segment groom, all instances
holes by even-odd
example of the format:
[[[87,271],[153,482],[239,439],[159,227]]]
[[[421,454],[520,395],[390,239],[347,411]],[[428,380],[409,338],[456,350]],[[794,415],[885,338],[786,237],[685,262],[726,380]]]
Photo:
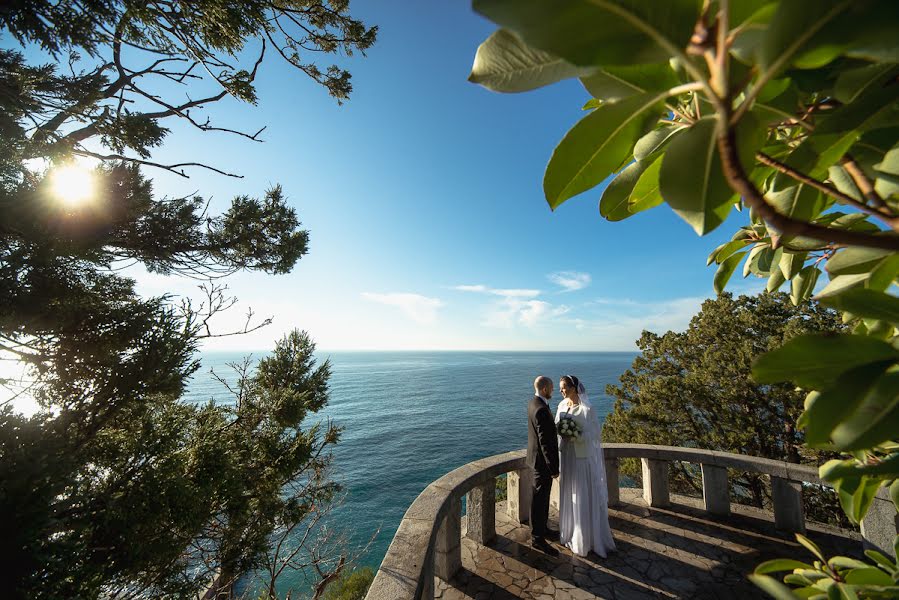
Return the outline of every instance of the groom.
[[[558,555],[558,551],[548,543],[547,539],[558,539],[558,532],[547,527],[552,481],[559,476],[559,454],[556,427],[548,403],[552,396],[553,388],[552,380],[544,376],[538,376],[534,382],[535,394],[528,407],[529,430],[528,435],[527,464],[533,469],[533,494],[530,512],[530,525],[532,532],[532,546],[552,556]]]

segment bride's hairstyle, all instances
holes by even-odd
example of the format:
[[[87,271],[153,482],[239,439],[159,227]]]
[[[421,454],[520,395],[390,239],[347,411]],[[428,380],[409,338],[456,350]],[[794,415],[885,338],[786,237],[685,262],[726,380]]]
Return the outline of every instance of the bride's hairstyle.
[[[567,381],[569,385],[573,388],[576,393],[579,389],[579,381],[577,377],[573,375],[565,375],[560,379]]]

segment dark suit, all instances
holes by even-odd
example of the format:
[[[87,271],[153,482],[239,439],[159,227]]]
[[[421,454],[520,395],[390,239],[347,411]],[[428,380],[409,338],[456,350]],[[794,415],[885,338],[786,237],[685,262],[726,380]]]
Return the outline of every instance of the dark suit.
[[[528,435],[527,463],[533,470],[533,494],[530,513],[530,524],[533,537],[539,539],[546,536],[552,479],[559,474],[559,455],[557,433],[553,417],[548,405],[539,396],[535,396],[529,404],[528,411],[529,430]]]

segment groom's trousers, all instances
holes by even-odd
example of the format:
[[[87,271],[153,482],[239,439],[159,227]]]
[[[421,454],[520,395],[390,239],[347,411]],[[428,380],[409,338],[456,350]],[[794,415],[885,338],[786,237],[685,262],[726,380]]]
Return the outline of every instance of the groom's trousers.
[[[551,490],[553,479],[550,474],[534,469],[533,474],[533,492],[529,518],[532,532],[532,537],[536,539],[544,538],[548,531],[547,522],[549,513],[549,509]]]

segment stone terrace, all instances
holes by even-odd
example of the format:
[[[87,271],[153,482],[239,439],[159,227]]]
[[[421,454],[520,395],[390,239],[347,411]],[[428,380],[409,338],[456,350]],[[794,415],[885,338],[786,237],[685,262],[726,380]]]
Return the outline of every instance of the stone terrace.
[[[523,450],[488,457],[463,465],[428,485],[408,508],[365,599],[370,600],[448,600],[462,598],[518,598],[526,600],[601,598],[617,599],[662,598],[760,598],[765,597],[745,578],[761,561],[781,557],[809,559],[807,551],[795,542],[794,532],[805,533],[829,555],[860,556],[863,544],[890,554],[899,519],[885,489],[878,493],[858,533],[828,529],[805,520],[802,492],[807,485],[826,485],[812,466],[701,449],[631,444],[606,444],[605,454],[611,525],[619,550],[604,560],[596,555],[580,558],[563,549],[559,557],[550,557],[529,547],[527,519],[532,492],[530,471]],[[771,479],[773,512],[766,512],[730,504],[730,471],[759,473]],[[675,461],[700,466],[702,475],[702,500],[670,495],[668,483],[669,471]],[[619,459],[634,458],[641,460],[643,490],[619,488]],[[507,474],[507,502],[495,502],[496,476]],[[468,514],[462,518],[462,499]],[[557,507],[557,485],[553,490]]]
[[[604,559],[594,554],[582,558],[561,547],[559,557],[553,558],[529,547],[529,528],[506,515],[505,503],[497,503],[496,538],[485,546],[465,537],[462,541],[462,569],[447,583],[435,577],[435,597],[444,600],[476,599],[577,600],[598,598],[616,600],[648,600],[658,598],[762,598],[767,597],[745,578],[760,561],[778,557],[802,557],[807,553],[791,536],[774,528],[770,513],[735,505],[729,518],[712,517],[704,509],[701,500],[674,495],[668,508],[649,508],[641,495],[641,490],[621,489],[621,503],[610,511],[610,520],[618,550]],[[848,532],[825,528],[810,524],[806,534],[831,554],[861,549],[856,536]],[[467,524],[463,516],[463,534]]]

